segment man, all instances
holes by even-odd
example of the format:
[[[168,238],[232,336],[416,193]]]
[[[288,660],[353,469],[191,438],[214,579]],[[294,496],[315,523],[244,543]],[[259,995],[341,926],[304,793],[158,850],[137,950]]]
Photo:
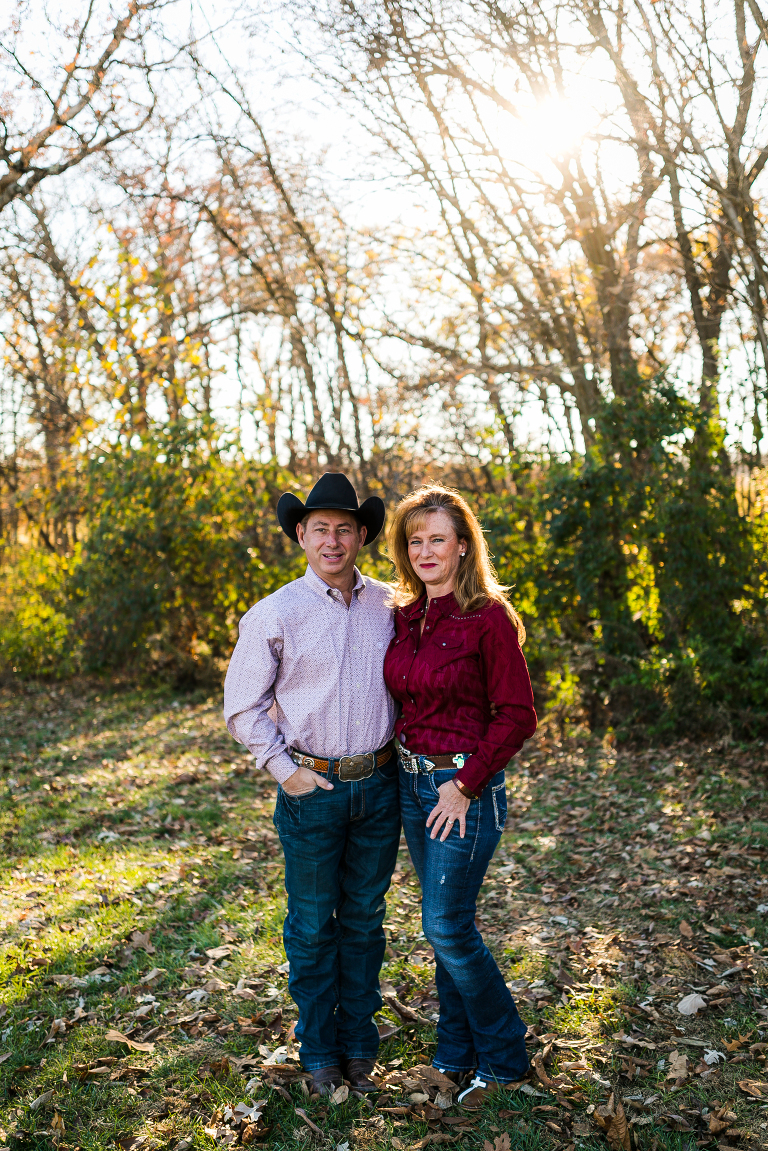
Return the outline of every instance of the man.
[[[291,494],[282,495],[276,512],[283,531],[306,551],[307,573],[254,605],[240,621],[240,636],[225,679],[224,714],[230,733],[254,754],[257,766],[267,768],[279,784],[274,820],[284,851],[288,912],[284,926],[284,945],[290,965],[289,988],[301,1015],[296,1030],[303,1065],[313,1075],[312,1092],[331,1094],[346,1079],[356,1090],[375,1091],[370,1075],[378,1052],[378,1031],[372,1017],[381,1006],[378,977],[384,954],[384,898],[395,865],[400,833],[396,758],[392,742],[395,708],[383,681],[383,659],[394,630],[385,584],[362,576],[355,565],[359,550],[378,536],[386,513],[382,501],[373,496],[359,506],[355,489],[343,474],[325,473],[303,503]]]

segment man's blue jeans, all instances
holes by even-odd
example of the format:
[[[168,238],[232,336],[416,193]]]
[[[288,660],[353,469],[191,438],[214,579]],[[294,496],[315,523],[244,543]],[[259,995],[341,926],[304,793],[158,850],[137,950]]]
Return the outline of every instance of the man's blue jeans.
[[[385,951],[385,897],[396,861],[400,835],[397,761],[395,755],[367,779],[355,782],[342,782],[333,775],[334,791],[317,790],[297,799],[279,789],[274,819],[284,852],[288,912],[284,925],[285,951],[290,963],[289,990],[300,1011],[296,1030],[302,1063],[308,1071],[339,1064],[340,1058],[376,1059],[379,1044],[378,1029],[372,1017],[382,1006],[378,977]]]
[[[476,901],[486,870],[500,839],[507,812],[504,771],[499,772],[486,787],[479,800],[471,801],[467,814],[465,839],[461,839],[457,822],[444,843],[430,838],[432,829],[426,827],[426,819],[438,800],[438,788],[455,774],[454,768],[429,774],[409,774],[400,769],[400,791],[402,818],[408,846],[423,892],[422,919],[424,934],[435,951],[437,988],[440,1004],[437,1051],[432,1064],[440,1069],[462,1073],[477,1067],[478,1076],[503,1083],[522,1079],[529,1065],[524,1039],[527,1030],[496,963],[475,926]]]

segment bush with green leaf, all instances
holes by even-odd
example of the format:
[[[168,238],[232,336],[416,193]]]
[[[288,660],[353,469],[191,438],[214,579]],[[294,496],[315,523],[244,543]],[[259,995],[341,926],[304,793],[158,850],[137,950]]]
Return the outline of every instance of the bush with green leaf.
[[[540,584],[540,612],[546,617],[569,599],[576,631],[591,636],[593,666],[583,691],[592,726],[616,725],[624,735],[643,730],[660,735],[730,732],[749,736],[768,729],[768,613],[765,595],[766,522],[739,515],[734,474],[723,444],[723,429],[700,414],[662,381],[643,393],[637,388],[605,405],[597,422],[596,444],[577,465],[551,468],[545,501],[552,549],[551,578]]]
[[[80,559],[79,549],[71,556],[62,556],[52,551],[34,547],[17,546],[6,551],[0,564],[0,669],[20,677],[47,675],[62,678],[76,672],[80,665],[80,645],[69,610],[68,589],[72,573]]]
[[[91,462],[87,475],[88,537],[69,585],[70,607],[82,638],[82,664],[87,669],[172,670],[177,679],[195,680],[213,673],[230,653],[238,619],[253,603],[302,571],[301,554],[281,533],[274,514],[278,494],[296,483],[278,469],[244,460],[214,428],[181,422],[160,427],[136,449],[116,450]]]
[[[748,736],[768,730],[768,522],[765,515],[740,513],[735,479],[720,426],[705,419],[671,387],[661,381],[605,403],[596,421],[594,447],[570,462],[520,455],[509,465],[482,469],[470,498],[484,524],[502,583],[513,585],[512,597],[529,630],[526,650],[539,706],[564,723],[585,720],[594,728],[614,727],[622,738],[729,733]],[[0,660],[6,672],[20,676],[69,674],[77,670],[172,675],[178,683],[220,677],[236,637],[238,620],[253,603],[304,571],[304,554],[278,528],[275,505],[283,490],[306,491],[313,481],[249,459],[213,424],[183,420],[151,428],[139,444],[112,447],[77,469],[81,542],[68,557],[20,545],[5,554],[0,602]],[[391,568],[379,549],[361,557],[363,569],[386,580]]]

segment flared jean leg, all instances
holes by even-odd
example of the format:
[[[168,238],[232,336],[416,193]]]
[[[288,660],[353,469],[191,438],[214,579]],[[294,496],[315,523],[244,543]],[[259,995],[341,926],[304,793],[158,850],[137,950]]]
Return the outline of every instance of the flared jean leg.
[[[424,933],[436,953],[436,983],[441,1006],[435,1066],[454,1071],[467,1071],[476,1064],[479,1076],[504,1083],[522,1078],[529,1066],[524,1040],[526,1029],[498,967],[475,925],[477,895],[500,838],[506,811],[503,771],[490,781],[479,800],[471,802],[466,819],[466,834],[462,840],[456,823],[445,841],[432,837],[425,823],[438,798],[438,788],[454,774],[453,770],[435,772],[430,775],[410,775],[401,770],[401,809],[406,840],[422,887],[422,918]]]

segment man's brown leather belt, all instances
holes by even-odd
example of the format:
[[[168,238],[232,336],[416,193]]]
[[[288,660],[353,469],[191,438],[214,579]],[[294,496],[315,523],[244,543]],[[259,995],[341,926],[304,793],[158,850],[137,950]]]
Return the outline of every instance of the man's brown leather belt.
[[[369,778],[376,767],[384,764],[390,760],[394,751],[394,744],[391,740],[386,746],[376,752],[341,757],[337,759],[319,758],[296,751],[291,751],[291,757],[298,766],[306,767],[326,776],[330,766],[333,774],[339,775],[340,781],[351,782]]]
[[[433,755],[426,756],[411,752],[396,740],[395,742],[401,767],[409,774],[431,774],[434,770],[461,769],[469,756],[465,753]]]

